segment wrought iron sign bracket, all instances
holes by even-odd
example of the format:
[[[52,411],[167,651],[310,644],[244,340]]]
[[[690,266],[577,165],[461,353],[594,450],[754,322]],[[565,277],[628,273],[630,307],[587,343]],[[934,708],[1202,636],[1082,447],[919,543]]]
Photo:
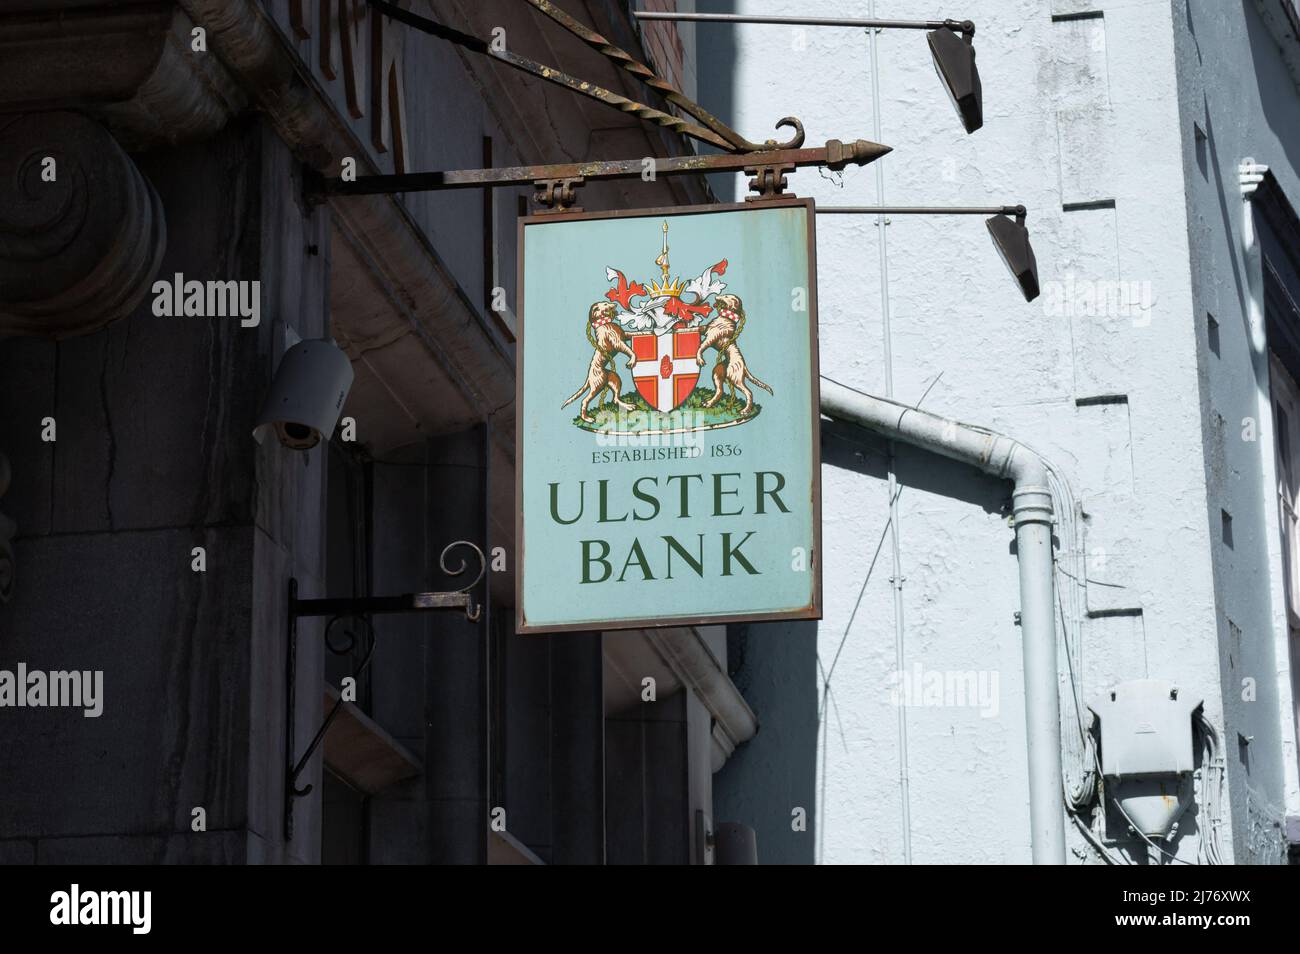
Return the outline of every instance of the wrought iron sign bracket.
[[[414,13],[386,0],[366,0],[374,11],[420,31],[447,41],[543,80],[563,86],[574,92],[597,100],[611,107],[733,153],[758,152],[797,148],[803,144],[803,127],[797,127],[791,139],[783,144],[771,139],[761,143],[751,142],[723,123],[667,80],[595,31],[590,29],[548,0],[523,0],[535,9],[662,96],[666,101],[697,121],[692,122],[678,115],[660,110],[583,79],[512,52],[504,43],[489,42]]]
[[[363,176],[350,180],[325,176],[308,167],[303,170],[305,200],[316,205],[332,197],[478,188],[533,186],[538,190],[538,204],[554,206],[557,202],[571,212],[576,188],[590,180],[642,178],[645,170],[644,159],[632,159]],[[850,165],[865,165],[892,151],[890,147],[862,139],[851,141],[829,140],[823,147],[790,149],[759,153],[680,156],[655,159],[655,177],[666,177],[716,172],[747,172],[758,180],[755,190],[766,195],[785,187],[784,174],[799,168],[816,166],[837,170]],[[798,123],[792,117],[781,122]],[[757,171],[771,169],[771,175]]]
[[[456,547],[469,547],[479,561],[479,572],[471,582],[455,591],[414,593],[385,597],[299,599],[297,579],[291,578],[288,585],[285,736],[286,767],[283,808],[283,822],[286,841],[292,840],[294,832],[294,804],[296,799],[308,795],[314,788],[309,784],[300,788],[297,782],[345,702],[341,694],[303,754],[295,760],[295,736],[297,620],[302,617],[329,617],[324,634],[327,650],[336,655],[350,655],[358,646],[358,634],[349,628],[343,631],[344,640],[337,644],[331,638],[333,627],[344,619],[362,623],[365,651],[359,664],[354,667],[353,678],[359,677],[369,665],[375,648],[375,637],[370,617],[374,615],[460,609],[468,621],[475,622],[481,618],[481,606],[475,603],[470,592],[483,577],[486,570],[486,557],[479,547],[468,541],[455,541],[444,548],[439,558],[439,566],[443,573],[454,577],[463,574],[470,566],[464,558],[454,570],[447,565],[447,554]]]
[[[709,172],[746,171],[754,178],[750,185],[756,200],[781,196],[787,184],[785,174],[805,165],[838,169],[849,164],[864,165],[891,151],[889,147],[862,139],[849,143],[830,139],[823,148],[805,149],[803,124],[795,117],[783,117],[775,126],[794,131],[785,143],[770,138],[760,143],[747,140],[645,65],[547,0],[523,0],[535,9],[662,96],[670,104],[697,121],[657,109],[535,61],[382,0],[367,0],[374,12],[527,73],[721,150],[721,155],[692,155],[654,159],[654,176],[692,175]],[[462,188],[490,188],[533,185],[536,204],[545,212],[581,211],[576,203],[576,189],[590,179],[639,178],[645,173],[645,160],[635,159],[465,170],[364,176],[347,182],[305,167],[303,178],[304,198],[309,205],[319,204],[334,196],[399,193]]]

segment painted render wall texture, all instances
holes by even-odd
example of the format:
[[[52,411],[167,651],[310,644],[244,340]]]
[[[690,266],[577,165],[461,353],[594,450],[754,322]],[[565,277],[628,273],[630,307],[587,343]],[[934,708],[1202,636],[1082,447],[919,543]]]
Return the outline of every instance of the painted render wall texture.
[[[1190,213],[1220,245],[1228,240],[1215,207],[1240,208],[1234,166],[1254,142],[1272,142],[1260,112],[1238,115],[1210,182],[1189,183],[1195,162],[1185,106],[1187,25],[1183,1],[998,0],[973,11],[984,96],[985,128],[966,136],[937,79],[922,32],[879,32],[879,139],[895,148],[882,162],[884,193],[878,194],[876,168],[791,176],[791,190],[826,205],[1026,205],[1043,286],[1041,298],[1025,304],[976,217],[893,216],[885,228],[890,334],[884,332],[879,228],[872,216],[819,215],[818,255],[822,370],[833,379],[884,396],[890,351],[894,398],[1008,434],[1041,452],[1068,480],[1082,507],[1088,580],[1079,677],[1085,703],[1119,680],[1165,678],[1203,699],[1210,720],[1223,727],[1222,605],[1214,586],[1232,587],[1234,608],[1267,643],[1271,624],[1252,602],[1268,574],[1262,555],[1231,580],[1220,571],[1217,487],[1207,492],[1208,417],[1203,407],[1204,306],[1208,287],[1236,308],[1227,267],[1194,281]],[[887,444],[824,425],[825,617],[816,630],[817,674],[798,666],[803,643],[749,626],[743,668],[735,674],[763,727],[716,778],[716,815],[758,828],[760,861],[899,862],[908,836],[914,862],[1028,862],[1029,850],[1019,600],[1011,530],[1002,513],[1010,486],[905,447],[896,450],[904,682],[974,673],[975,698],[906,706],[906,749],[891,689],[897,679]],[[870,39],[861,29],[701,24],[701,101],[751,138],[766,138],[778,117],[801,117],[810,143],[875,137]],[[1248,38],[1252,4],[1208,4],[1220,45],[1205,83],[1250,82],[1251,62],[1274,54]],[[904,2],[777,2],[700,3],[701,11],[904,18],[919,12]],[[1272,698],[1272,730],[1260,728],[1256,786],[1281,804],[1280,718]],[[801,752],[810,691],[821,710],[816,765]],[[1235,743],[1228,737],[1233,815],[1245,812]],[[1198,821],[1189,814],[1176,845],[1179,858],[1195,859]],[[791,798],[808,798],[809,832],[790,833]],[[816,684],[794,690],[780,673],[783,658]],[[755,795],[782,764],[800,777]],[[1096,860],[1071,829],[1068,861]],[[1224,839],[1229,858],[1245,829],[1235,818]],[[900,777],[904,752],[910,791],[906,830]],[[1222,109],[1241,110],[1241,99],[1225,88]],[[745,185],[714,182],[723,200]],[[1244,522],[1265,519],[1258,500]],[[1271,76],[1281,61],[1254,64]]]

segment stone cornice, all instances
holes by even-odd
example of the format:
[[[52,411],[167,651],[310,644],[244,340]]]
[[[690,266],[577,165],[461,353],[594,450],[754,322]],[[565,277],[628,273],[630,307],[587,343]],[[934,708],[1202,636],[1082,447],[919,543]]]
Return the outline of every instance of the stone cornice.
[[[27,10],[0,14],[0,112],[31,112],[74,108],[92,113],[104,121],[127,150],[144,149],[154,145],[205,139],[218,131],[248,103],[237,82],[215,57],[194,54],[190,49],[193,21],[173,1],[120,6],[71,7],[60,3],[29,4]]]

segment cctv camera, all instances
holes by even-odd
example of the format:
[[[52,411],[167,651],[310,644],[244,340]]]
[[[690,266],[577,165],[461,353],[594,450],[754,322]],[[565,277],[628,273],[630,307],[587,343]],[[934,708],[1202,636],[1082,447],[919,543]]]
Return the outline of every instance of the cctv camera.
[[[348,357],[329,339],[303,340],[286,351],[281,361],[254,431],[255,438],[262,441],[267,426],[273,426],[281,445],[296,450],[308,450],[332,433],[353,380],[354,373]]]

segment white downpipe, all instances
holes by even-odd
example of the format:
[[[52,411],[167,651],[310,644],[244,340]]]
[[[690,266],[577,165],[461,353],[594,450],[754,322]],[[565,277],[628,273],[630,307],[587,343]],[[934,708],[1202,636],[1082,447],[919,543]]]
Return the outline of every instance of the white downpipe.
[[[1032,860],[1034,864],[1065,864],[1065,849],[1056,631],[1054,610],[1052,530],[1053,510],[1046,465],[1036,454],[1010,438],[891,401],[861,393],[823,378],[821,384],[821,412],[828,417],[861,426],[888,438],[898,440],[974,466],[983,471],[1013,481],[1013,510],[1019,570],[1031,827]]]
[[[1261,250],[1254,220],[1252,199],[1268,170],[1268,166],[1256,163],[1254,159],[1248,157],[1239,164],[1239,175],[1243,198],[1242,242],[1249,294],[1247,302],[1248,325],[1252,350],[1257,360],[1257,369],[1262,368],[1263,385],[1261,391],[1264,406],[1272,405],[1268,395],[1268,364],[1262,282]],[[1273,496],[1273,489],[1269,488],[1268,497]]]

